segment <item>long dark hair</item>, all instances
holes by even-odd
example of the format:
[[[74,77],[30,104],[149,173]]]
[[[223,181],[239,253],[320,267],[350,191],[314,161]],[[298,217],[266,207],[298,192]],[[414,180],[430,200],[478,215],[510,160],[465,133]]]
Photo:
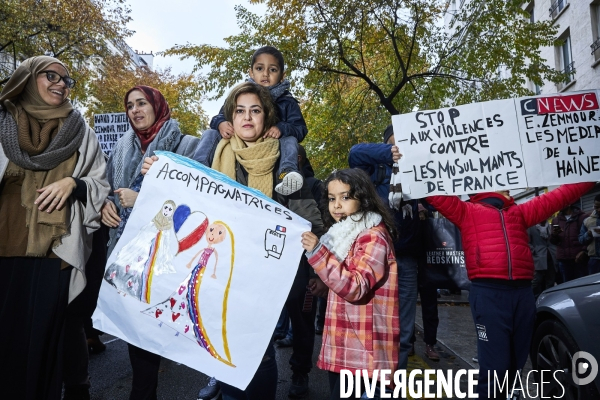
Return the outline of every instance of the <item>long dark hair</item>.
[[[337,180],[349,186],[350,188],[349,197],[360,202],[359,211],[366,212],[371,211],[381,215],[383,221],[388,231],[393,239],[397,237],[397,231],[393,217],[389,209],[384,205],[382,200],[377,194],[375,188],[368,175],[363,170],[356,168],[348,169],[337,170],[330,174],[324,183],[325,189],[323,192],[322,203],[323,210],[329,210],[328,191],[328,186],[330,182]],[[326,211],[323,216],[324,223],[328,228],[336,222],[331,215],[329,211]]]

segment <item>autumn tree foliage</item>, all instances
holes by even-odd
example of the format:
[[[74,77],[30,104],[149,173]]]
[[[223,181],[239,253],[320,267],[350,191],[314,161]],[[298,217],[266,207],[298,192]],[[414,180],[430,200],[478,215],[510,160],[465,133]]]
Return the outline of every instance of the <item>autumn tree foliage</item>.
[[[108,56],[123,46],[123,41],[133,33],[125,26],[130,20],[130,11],[125,0],[0,0],[0,87],[6,83],[20,62],[30,57],[40,55],[48,55],[58,58],[68,66],[72,77],[79,82],[71,93],[72,100],[77,101],[85,100],[87,94],[85,85],[94,69],[93,62]]]
[[[452,0],[365,0],[357,1],[335,0],[250,0],[266,6],[266,13],[260,17],[242,6],[237,6],[237,19],[242,33],[225,38],[226,47],[197,44],[176,45],[165,54],[195,59],[197,69],[210,67],[203,89],[222,96],[227,89],[245,77],[253,49],[268,44],[278,47],[284,54],[294,85],[294,94],[302,99],[303,113],[308,122],[309,134],[305,141],[321,177],[333,168],[345,166],[349,146],[360,141],[380,141],[383,128],[390,123],[390,115],[416,110],[524,95],[529,94],[524,84],[530,80],[540,84],[544,80],[559,81],[561,75],[546,64],[539,54],[542,47],[553,45],[557,27],[550,21],[531,22],[523,9],[523,0],[468,0],[460,12],[454,10]],[[506,77],[499,71],[509,71]]]
[[[87,108],[86,115],[87,119],[93,123],[93,114],[120,112],[125,112],[124,99],[125,93],[134,86],[139,85],[151,86],[161,91],[170,106],[172,118],[178,120],[182,133],[198,136],[208,125],[208,120],[206,114],[201,106],[202,96],[200,80],[191,73],[173,74],[170,68],[152,71],[147,68],[132,68],[129,59],[125,56],[109,56],[99,63],[95,76],[88,84],[88,98],[85,104]]]

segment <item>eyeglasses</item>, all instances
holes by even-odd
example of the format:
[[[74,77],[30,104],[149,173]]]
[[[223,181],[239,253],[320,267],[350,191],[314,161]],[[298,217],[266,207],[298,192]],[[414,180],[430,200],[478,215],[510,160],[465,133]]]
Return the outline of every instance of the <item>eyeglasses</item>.
[[[57,73],[57,72],[49,70],[45,70],[47,71],[41,71],[40,74],[45,73],[48,80],[49,81],[53,83],[59,83],[62,79],[65,84],[67,88],[72,88],[76,85],[76,81],[68,76],[62,76]]]

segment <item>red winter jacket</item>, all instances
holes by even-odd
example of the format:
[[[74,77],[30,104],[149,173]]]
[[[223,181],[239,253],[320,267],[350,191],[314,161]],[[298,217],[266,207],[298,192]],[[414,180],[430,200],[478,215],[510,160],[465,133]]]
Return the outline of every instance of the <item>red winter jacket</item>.
[[[526,229],[547,218],[557,211],[572,203],[593,187],[594,183],[566,184],[546,194],[537,197],[523,204],[515,205],[513,198],[507,199],[498,193],[481,193],[472,197],[470,202],[464,202],[455,196],[427,196],[427,201],[460,229],[469,279],[486,278],[509,280],[525,279],[532,280],[534,271],[534,264],[529,245],[529,239]],[[491,197],[502,199],[505,203],[501,210],[480,201]]]

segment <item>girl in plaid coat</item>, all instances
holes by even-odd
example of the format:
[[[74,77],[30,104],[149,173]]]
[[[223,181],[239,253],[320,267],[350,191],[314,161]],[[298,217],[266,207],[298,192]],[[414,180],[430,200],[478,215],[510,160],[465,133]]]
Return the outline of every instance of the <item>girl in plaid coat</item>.
[[[391,235],[396,235],[393,219],[383,204],[365,172],[358,169],[346,169],[333,172],[325,182],[327,189],[324,200],[327,204],[329,212],[323,218],[330,230],[319,239],[311,232],[302,233],[302,241],[309,262],[321,279],[330,289],[321,351],[317,366],[329,372],[331,399],[340,399],[340,371],[349,370],[354,376],[356,370],[368,369],[370,378],[375,369],[389,371],[393,374],[398,362],[399,337],[398,292],[397,267]]]

